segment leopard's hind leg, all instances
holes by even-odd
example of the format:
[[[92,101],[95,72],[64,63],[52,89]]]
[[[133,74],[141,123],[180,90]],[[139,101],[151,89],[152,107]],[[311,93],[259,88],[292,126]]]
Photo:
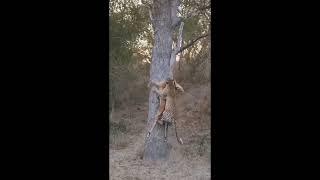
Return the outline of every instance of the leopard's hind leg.
[[[175,127],[175,131],[177,140],[180,144],[184,144],[183,143],[182,139],[178,136],[176,122],[174,118],[173,122]]]

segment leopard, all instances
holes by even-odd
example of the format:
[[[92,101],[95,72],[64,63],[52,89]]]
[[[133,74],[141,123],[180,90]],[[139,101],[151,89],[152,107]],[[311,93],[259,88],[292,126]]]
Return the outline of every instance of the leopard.
[[[164,123],[165,129],[165,133],[164,138],[166,142],[167,140],[167,136],[168,126],[171,126],[173,122],[175,129],[176,137],[179,143],[183,145],[183,143],[182,139],[178,136],[176,124],[176,107],[175,100],[177,91],[181,92],[185,92],[181,85],[176,82],[175,80],[168,78],[164,81],[160,82],[156,82],[152,81],[151,84],[156,86],[159,88],[158,89],[153,86],[151,90],[159,95],[160,99],[160,103],[159,108],[156,114],[155,119],[150,129],[149,129],[147,137],[150,136],[151,133],[157,122],[161,125],[163,125]]]

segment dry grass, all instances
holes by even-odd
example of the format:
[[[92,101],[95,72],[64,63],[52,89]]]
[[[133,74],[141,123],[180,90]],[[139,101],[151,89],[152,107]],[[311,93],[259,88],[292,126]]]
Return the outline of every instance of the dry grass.
[[[109,136],[110,147],[118,150],[121,149],[122,149],[128,146],[128,142],[126,136],[126,132],[127,128],[124,122],[122,120],[120,123],[112,122],[110,122],[109,127],[110,127]]]
[[[116,180],[125,179],[188,179],[192,180],[196,179],[210,179],[211,167],[210,161],[211,145],[210,129],[207,128],[210,123],[210,113],[202,113],[201,104],[203,101],[206,87],[202,86],[192,86],[189,84],[185,84],[186,93],[178,96],[177,103],[180,107],[179,112],[178,122],[181,126],[178,130],[184,141],[185,145],[178,145],[173,128],[169,128],[168,141],[172,146],[169,160],[165,162],[146,162],[142,160],[146,131],[145,127],[146,125],[148,106],[147,101],[143,104],[132,105],[127,108],[121,108],[114,112],[114,114],[111,125],[110,134],[113,138],[110,147],[110,179]],[[201,121],[201,112],[205,120]]]

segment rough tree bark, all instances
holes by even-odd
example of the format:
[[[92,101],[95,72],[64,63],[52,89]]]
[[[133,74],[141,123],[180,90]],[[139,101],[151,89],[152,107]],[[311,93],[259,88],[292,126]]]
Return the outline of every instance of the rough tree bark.
[[[150,73],[150,81],[162,81],[169,77],[173,78],[173,66],[175,61],[177,48],[173,48],[173,33],[176,28],[179,19],[177,16],[178,0],[153,0],[152,8],[151,13],[151,17],[154,33],[154,44],[152,52],[152,59]],[[162,125],[157,124],[151,133],[150,137],[146,139],[144,153],[144,160],[167,160],[170,154],[171,145],[164,141],[164,129]],[[150,91],[149,98],[148,124],[152,124],[159,105],[159,100],[154,92]]]

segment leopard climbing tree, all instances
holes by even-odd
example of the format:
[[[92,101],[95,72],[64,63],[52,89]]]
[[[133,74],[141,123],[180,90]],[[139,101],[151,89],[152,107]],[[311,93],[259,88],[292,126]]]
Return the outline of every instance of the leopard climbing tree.
[[[185,17],[179,17],[178,14],[180,7],[180,0],[154,0],[152,1],[141,1],[148,6],[149,8],[150,23],[151,22],[154,34],[154,42],[152,52],[152,59],[150,71],[150,82],[159,82],[164,81],[169,78],[173,80],[174,71],[176,62],[180,57],[180,53],[185,49],[189,47],[198,40],[208,35],[203,35],[197,38],[189,44],[182,46],[182,35],[184,23],[183,20],[190,17],[197,12],[193,12]],[[164,140],[164,129],[162,125],[156,125],[145,142],[144,157],[145,160],[167,160],[170,154],[171,146],[168,142]],[[160,101],[158,94],[150,89],[149,97],[148,126],[154,122],[159,107]]]

